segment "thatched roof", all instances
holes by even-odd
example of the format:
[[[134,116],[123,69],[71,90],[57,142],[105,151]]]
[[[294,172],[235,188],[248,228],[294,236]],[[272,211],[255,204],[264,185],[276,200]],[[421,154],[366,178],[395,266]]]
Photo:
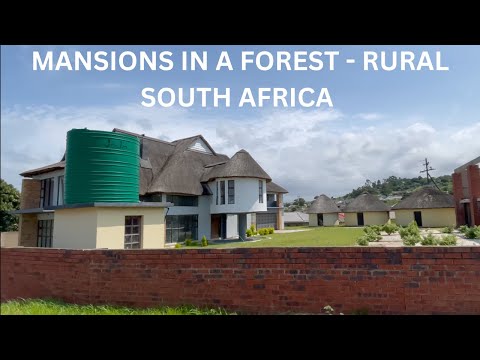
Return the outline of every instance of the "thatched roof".
[[[383,202],[379,200],[376,196],[371,194],[366,193],[360,195],[347,205],[344,210],[345,213],[360,212],[382,212],[389,211],[390,207]]]
[[[272,179],[251,156],[247,151],[242,149],[235,154],[229,161],[213,166],[207,166],[204,174],[201,180],[205,182],[211,181],[217,178],[242,177],[264,179],[266,179],[268,183]]]
[[[332,199],[327,196],[323,194],[316,199],[311,204],[306,211],[306,213],[310,214],[329,213],[336,213],[340,212],[340,211],[338,207]]]
[[[65,168],[65,162],[63,158],[63,161],[62,161],[42,167],[26,171],[21,173],[20,175],[25,177],[29,177],[40,174],[57,170],[60,170]]]
[[[267,193],[288,193],[288,191],[286,189],[272,181],[267,183],[266,188]]]
[[[200,135],[168,142],[119,129],[113,129],[113,131],[128,134],[139,138],[142,145],[142,158],[140,162],[140,195],[163,193],[190,195],[199,195],[211,193],[204,183],[219,177],[252,177],[271,181],[270,177],[250,155],[245,149],[237,152],[231,159],[225,155],[216,153],[204,138]],[[60,162],[36,169],[23,172],[21,176],[30,176],[65,168],[65,160]],[[205,152],[192,149],[193,144],[200,141],[204,144]],[[286,190],[275,184],[280,191],[286,193]]]
[[[454,197],[437,189],[430,187],[424,187],[409,195],[409,196],[391,208],[392,210],[409,209],[422,209],[445,208],[454,208],[455,204]]]

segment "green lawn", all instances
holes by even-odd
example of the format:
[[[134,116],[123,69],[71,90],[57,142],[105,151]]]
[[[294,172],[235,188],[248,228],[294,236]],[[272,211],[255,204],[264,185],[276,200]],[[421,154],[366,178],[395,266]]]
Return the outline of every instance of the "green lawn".
[[[220,248],[243,247],[295,247],[326,246],[356,246],[356,239],[363,234],[363,228],[331,227],[317,227],[315,228],[304,228],[308,231],[280,234],[276,233],[262,237],[261,241],[251,242],[236,242],[227,244],[209,245],[208,248]]]
[[[85,305],[67,304],[59,301],[51,300],[18,300],[0,303],[0,314],[3,315],[235,315],[235,313],[228,313],[224,310],[220,309],[201,309],[187,306],[177,307],[163,307],[143,309],[136,309],[106,305]]]

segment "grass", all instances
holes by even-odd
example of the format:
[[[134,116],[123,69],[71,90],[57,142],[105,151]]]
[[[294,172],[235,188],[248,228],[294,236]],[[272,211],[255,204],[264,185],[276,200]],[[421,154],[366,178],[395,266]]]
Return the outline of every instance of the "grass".
[[[56,300],[48,300],[35,299],[31,300],[17,300],[5,302],[0,304],[0,314],[3,315],[235,315],[235,313],[228,313],[222,309],[201,309],[189,306],[171,307],[143,308],[133,308],[105,305],[83,305],[69,304]]]
[[[226,244],[210,245],[207,248],[226,248],[265,247],[304,247],[343,246],[356,246],[356,238],[363,234],[363,228],[329,227],[316,227],[314,228],[305,228],[307,231],[280,234],[276,233],[262,237],[261,240],[254,242],[234,242]]]

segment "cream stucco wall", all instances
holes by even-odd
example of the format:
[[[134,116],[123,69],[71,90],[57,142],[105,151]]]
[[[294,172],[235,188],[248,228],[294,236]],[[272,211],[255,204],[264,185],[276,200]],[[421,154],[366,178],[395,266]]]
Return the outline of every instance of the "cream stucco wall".
[[[60,209],[55,211],[52,247],[56,248],[77,249],[89,249],[96,248],[97,228],[97,208],[92,207],[90,208],[68,209]]]
[[[97,208],[97,248],[124,249],[124,241],[125,229],[124,224],[126,216],[142,216],[142,233],[141,248],[146,249],[164,248],[165,244],[165,235],[164,212],[164,208]]]
[[[324,225],[322,226],[333,226],[337,224],[338,218],[338,213],[326,213],[324,214],[323,215],[323,221]],[[309,214],[309,226],[318,226],[317,215],[318,214]]]
[[[53,247],[60,248],[90,249],[95,248],[124,249],[124,241],[125,227],[124,229],[125,216],[142,216],[142,237],[141,248],[148,249],[163,248],[165,245],[165,233],[164,208],[113,208],[90,207],[88,208],[66,209],[56,210],[55,215],[53,243]]]
[[[456,223],[455,210],[454,208],[443,208],[441,209],[432,209],[410,210],[395,210],[396,223],[399,225],[405,226],[414,220],[414,211],[420,211],[422,216],[422,227],[438,227],[455,226]]]
[[[19,232],[17,231],[13,231],[11,232],[1,232],[1,239],[0,237],[1,243],[1,247],[14,247],[18,246],[19,240]]]
[[[382,225],[386,223],[389,219],[388,212],[363,212],[364,216],[364,225]],[[357,219],[357,213],[345,213],[345,226],[358,226]]]

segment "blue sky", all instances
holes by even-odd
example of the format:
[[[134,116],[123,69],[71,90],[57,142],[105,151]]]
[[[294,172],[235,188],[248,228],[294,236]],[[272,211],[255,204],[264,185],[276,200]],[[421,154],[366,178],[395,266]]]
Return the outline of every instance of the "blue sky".
[[[375,180],[391,176],[417,176],[422,158],[429,157],[438,175],[452,172],[453,168],[480,155],[480,46],[315,46],[69,46],[1,46],[2,178],[20,188],[20,172],[60,160],[65,148],[65,132],[74,127],[110,130],[118,127],[170,140],[202,133],[217,151],[231,156],[242,147],[248,150],[275,180],[290,191],[289,199],[300,196],[310,199],[321,193],[334,196],[341,195],[362,184],[366,179]],[[32,71],[32,53],[36,51],[79,51],[170,51],[174,53],[175,68],[171,71],[77,71]],[[334,71],[278,71],[240,70],[240,54],[242,50],[262,51],[335,50],[340,52]],[[235,102],[244,87],[329,88],[335,108],[274,108],[267,106],[260,109],[238,108]],[[147,108],[141,106],[141,90],[145,87],[162,88],[216,87],[232,89],[232,108],[175,107],[164,109],[158,106]],[[419,55],[421,51],[442,51],[442,65],[450,66],[448,72],[412,71],[363,71],[362,55],[365,50],[384,51],[412,51]],[[208,51],[209,71],[183,72],[179,66],[179,53],[184,50]],[[235,71],[215,71],[214,65],[222,49],[229,51]],[[356,64],[345,64],[345,58],[356,58]]]

